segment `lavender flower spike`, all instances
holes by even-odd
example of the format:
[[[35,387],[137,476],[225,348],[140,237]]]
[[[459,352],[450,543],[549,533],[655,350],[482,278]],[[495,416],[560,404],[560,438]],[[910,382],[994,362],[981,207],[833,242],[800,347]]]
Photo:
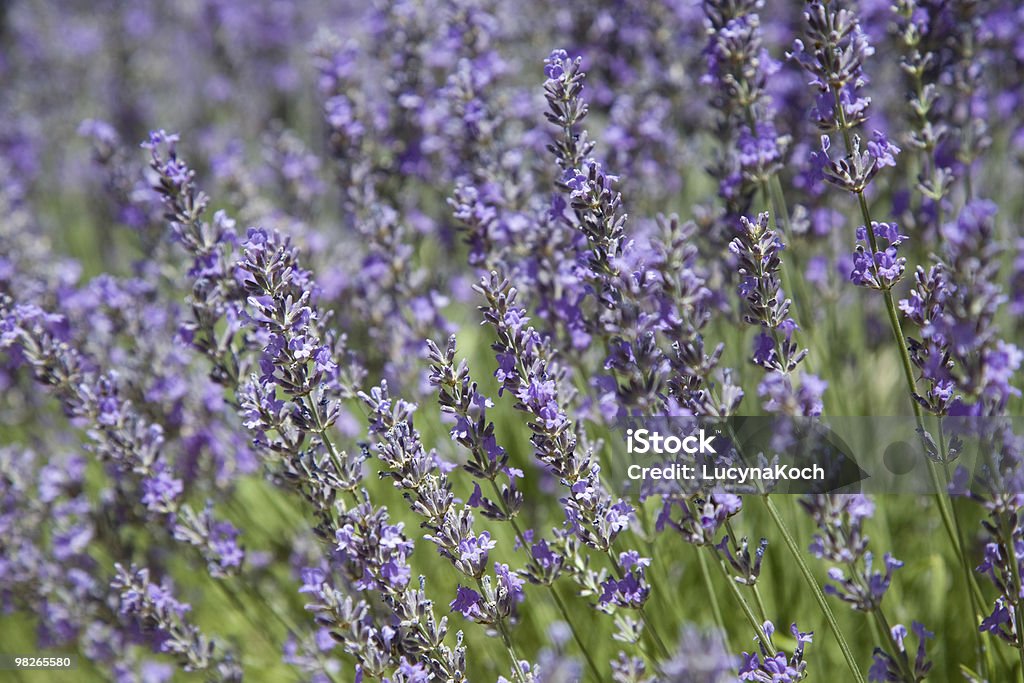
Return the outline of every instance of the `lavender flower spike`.
[[[117,563],[117,574],[110,587],[119,592],[121,614],[138,622],[143,631],[154,636],[154,649],[174,655],[186,671],[205,671],[214,681],[242,681],[242,670],[229,652],[223,652],[221,647],[208,639],[197,627],[186,620],[190,606],[176,600],[167,585],[155,583],[150,579],[149,570],[132,567],[128,569]]]

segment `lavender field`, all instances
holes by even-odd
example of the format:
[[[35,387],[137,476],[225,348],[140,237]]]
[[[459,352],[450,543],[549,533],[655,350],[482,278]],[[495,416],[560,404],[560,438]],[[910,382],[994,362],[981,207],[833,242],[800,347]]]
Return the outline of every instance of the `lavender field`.
[[[522,0],[181,0],[0,1],[0,681],[226,681],[571,683],[1024,682],[1024,418],[1020,373],[1024,350],[1024,9],[1014,0]],[[773,452],[741,446],[733,426],[768,417],[785,426],[770,442],[790,449],[805,426],[860,419],[860,476],[808,490],[627,480],[626,424],[714,424],[736,437],[706,462],[772,464]],[[907,426],[913,459],[866,445],[885,419]]]

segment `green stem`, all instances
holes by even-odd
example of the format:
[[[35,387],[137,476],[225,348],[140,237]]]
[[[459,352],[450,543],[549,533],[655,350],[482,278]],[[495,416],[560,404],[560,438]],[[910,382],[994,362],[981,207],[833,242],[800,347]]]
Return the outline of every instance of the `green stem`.
[[[589,668],[593,674],[595,683],[601,680],[601,676],[596,664],[569,616],[566,606],[553,585],[549,585],[550,592],[562,617],[563,621],[568,624],[575,640]]]
[[[919,427],[923,428],[921,407],[913,397],[917,394],[916,381],[907,343],[900,323],[898,313],[890,287],[882,287],[882,291],[891,328],[898,346],[904,375],[911,393],[910,400]],[[874,260],[874,254],[878,252],[877,240],[874,230],[869,207],[863,190],[858,190],[856,194],[870,246],[872,259],[877,277],[878,267]],[[853,143],[843,107],[837,90],[833,89],[835,107],[838,117],[838,124],[843,137],[847,155],[853,155]]]
[[[882,291],[891,328],[898,347],[903,373],[910,393],[911,403],[918,429],[924,430],[922,408],[915,398],[917,394],[915,374],[909,352],[909,346],[903,332],[892,292],[889,287],[884,287]],[[969,564],[960,541],[959,524],[946,496],[934,464],[930,460],[928,464],[929,475],[936,490],[933,497],[939,510],[944,528],[962,567],[968,567],[966,578],[975,599],[980,597],[981,593],[974,576],[969,570]],[[873,255],[878,250],[869,207],[863,191],[856,193]],[[835,92],[835,105],[848,156],[853,153],[852,143],[844,111],[838,97]]]
[[[339,476],[341,476],[343,469],[339,453],[332,441],[327,433],[327,429],[322,420],[316,403],[312,398],[307,396],[308,409],[313,417],[317,428],[317,433],[327,449],[332,462]]]
[[[906,339],[903,333],[894,299],[891,290],[885,289],[883,293],[890,323],[895,338],[899,346],[900,355],[904,376],[911,394],[912,407],[919,427],[923,427],[921,407],[914,398],[916,394],[916,381]],[[873,235],[873,230],[869,230],[869,235]]]
[[[792,240],[792,234],[791,223],[787,205],[781,183],[777,174],[773,174],[769,181],[769,188],[778,217],[782,219],[782,225],[784,233]]]
[[[966,158],[962,159],[964,170],[965,203],[970,201],[973,197],[972,165],[974,160],[972,156],[973,152],[972,117],[971,107],[967,106],[966,121],[962,128],[964,140],[963,147],[966,152]],[[968,64],[973,59],[974,55],[973,37],[965,32],[961,58]],[[974,87],[970,79],[967,79],[967,92],[962,93],[962,101],[970,103],[974,92]]]
[[[733,652],[733,648],[729,643],[729,635],[726,628],[726,624],[711,577],[706,555],[699,546],[693,546],[696,552],[700,567],[703,581],[715,622],[721,631],[723,637],[726,641],[727,648]]]
[[[756,603],[762,619],[767,619],[767,611],[760,591],[756,583],[750,586],[750,587],[755,599],[755,603]]]
[[[662,657],[669,658],[670,654],[665,644],[652,624],[646,613],[646,609],[642,606],[637,608],[642,620],[645,625],[645,632],[649,634],[653,640]]]
[[[781,231],[788,246],[789,261],[795,275],[789,276],[789,283],[792,287],[797,317],[809,315],[811,299],[807,291],[800,259],[798,258],[796,241],[793,234],[787,205],[780,180],[777,174],[773,174],[766,182],[765,186],[773,208],[774,219],[777,227],[781,227]],[[785,260],[782,265],[784,273],[787,270]],[[810,327],[809,323],[804,319],[805,327]]]
[[[958,557],[962,571],[969,587],[968,596],[973,617],[972,622],[972,628],[978,653],[978,663],[983,675],[988,679],[989,672],[995,669],[990,659],[991,653],[978,627],[978,620],[983,610],[984,598],[976,581],[967,558],[966,542],[962,527],[953,507],[952,519],[959,547]],[[939,450],[945,466],[942,470],[947,491],[950,481],[950,476],[948,464],[946,457],[946,443],[944,431],[940,416],[937,429],[939,442]]]
[[[769,495],[765,494],[761,496],[770,515],[778,528],[798,567],[835,636],[847,665],[857,683],[865,683],[863,676],[857,665],[856,660],[820,587],[805,561],[800,549]]]
[[[265,601],[262,597],[247,584],[242,585],[246,599],[239,598],[236,586],[219,580],[216,584],[222,593],[234,606],[238,612],[243,615],[249,624],[260,636],[268,648],[268,652],[276,650],[277,644],[268,636],[265,622],[251,611],[250,605],[260,602],[269,607],[271,613],[286,630],[297,635],[299,632],[298,628],[286,621],[282,615]],[[324,666],[324,671],[332,682],[338,683],[337,678]],[[323,665],[324,661],[318,653],[317,660]]]

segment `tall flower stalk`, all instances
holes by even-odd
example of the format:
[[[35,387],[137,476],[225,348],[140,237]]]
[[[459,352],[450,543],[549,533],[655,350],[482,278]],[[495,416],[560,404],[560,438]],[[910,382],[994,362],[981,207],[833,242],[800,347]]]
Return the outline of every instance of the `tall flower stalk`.
[[[508,465],[508,455],[496,441],[493,422],[488,421],[486,412],[493,404],[491,400],[479,393],[477,384],[471,381],[469,369],[465,359],[455,366],[456,340],[451,336],[443,352],[432,340],[427,342],[431,367],[430,382],[436,388],[442,412],[454,416],[456,422],[450,437],[470,452],[471,461],[463,467],[477,479],[488,482],[490,493],[484,494],[476,482],[470,503],[489,518],[509,523],[513,528],[519,545],[531,555],[531,565],[523,573],[528,580],[546,587],[560,614],[569,628],[595,680],[600,677],[599,670],[554,585],[561,572],[557,563],[549,562],[553,558],[546,543],[531,531],[528,538],[517,518],[523,503],[523,494],[516,488],[515,479],[521,474]],[[503,477],[507,483],[498,484]]]
[[[863,62],[873,51],[853,12],[834,2],[810,0],[804,13],[806,25],[804,39],[795,41],[791,56],[813,77],[812,82],[819,94],[813,114],[822,130],[838,132],[844,142],[845,156],[835,162],[830,159],[831,137],[822,135],[820,152],[816,153],[816,161],[828,182],[853,194],[856,198],[864,224],[858,231],[858,240],[866,244],[857,247],[854,273],[851,277],[856,284],[878,290],[882,293],[892,332],[898,347],[904,375],[912,397],[916,392],[916,380],[891,289],[902,279],[906,260],[898,255],[897,248],[903,240],[895,226],[882,225],[873,221],[865,192],[869,183],[885,167],[894,165],[900,150],[879,131],[875,131],[868,142],[856,134],[856,127],[867,121],[867,110],[870,102],[861,91],[864,85]],[[921,420],[920,407],[912,400],[914,415]],[[884,250],[879,247],[880,235],[888,243]]]
[[[782,265],[781,251],[785,246],[774,231],[768,228],[768,213],[761,213],[754,222],[744,216],[740,216],[741,226],[740,235],[730,243],[729,248],[737,261],[740,278],[739,293],[743,301],[745,322],[758,328],[753,347],[752,362],[765,370],[766,376],[759,385],[758,392],[764,402],[765,409],[772,413],[809,416],[821,415],[822,410],[822,395],[828,383],[813,375],[803,374],[799,389],[793,386],[793,375],[808,353],[807,349],[800,349],[794,340],[797,324],[790,314],[792,301],[785,297],[780,280]]]
[[[600,478],[600,467],[589,453],[578,453],[578,440],[568,415],[560,386],[563,376],[547,340],[531,326],[525,310],[516,303],[517,292],[508,280],[493,272],[476,287],[487,303],[482,308],[485,323],[492,327],[498,337],[493,346],[499,366],[495,375],[501,383],[501,392],[507,391],[517,399],[515,407],[529,416],[535,457],[558,477],[567,494],[561,501],[565,509],[566,529],[582,543],[606,557],[613,574],[607,578],[588,569],[577,576],[586,590],[601,595],[599,602],[608,611],[621,607],[636,610],[660,656],[668,656],[668,650],[645,614],[644,607],[650,592],[645,570],[646,564],[634,550],[616,554],[612,545],[629,526],[635,513],[628,501],[612,498]],[[635,634],[623,636],[635,642],[641,637],[638,629]]]
[[[523,582],[504,564],[494,562],[493,575],[488,570],[489,553],[496,545],[489,532],[476,530],[472,508],[480,505],[479,493],[475,492],[468,504],[460,504],[452,493],[446,470],[451,469],[434,453],[425,451],[411,417],[417,406],[390,396],[386,383],[359,395],[369,410],[370,432],[379,440],[372,448],[385,466],[384,475],[390,477],[397,489],[402,490],[412,509],[425,520],[422,525],[429,533],[426,537],[462,576],[470,580],[477,588],[459,585],[455,599],[451,601],[450,608],[469,620],[496,629],[508,653],[514,677],[522,683],[527,680],[513,640],[511,626],[517,614],[518,603],[524,599]],[[516,498],[511,488],[502,501],[507,505]],[[484,510],[492,514],[509,514],[494,507]]]
[[[152,580],[148,569],[132,566],[128,568],[118,564],[116,568],[117,574],[110,587],[119,593],[119,612],[125,617],[136,621],[142,631],[153,635],[159,643],[159,650],[174,655],[186,672],[203,671],[213,681],[233,682],[242,680],[242,670],[229,651],[224,651],[223,646],[211,640],[186,618],[191,606],[178,601],[167,583],[159,583]]]
[[[1014,463],[1017,456],[1012,439],[1000,433],[995,417],[1004,414],[1009,399],[1020,392],[1011,382],[1024,357],[1017,346],[1000,337],[995,318],[1005,298],[995,278],[999,270],[1000,248],[994,239],[996,206],[985,200],[968,201],[957,218],[942,225],[943,243],[938,262],[926,271],[920,267],[915,275],[915,284],[908,297],[900,301],[901,310],[919,329],[920,339],[911,339],[912,358],[929,387],[917,401],[938,420],[938,440],[929,444],[929,456],[940,465],[952,492],[966,493],[951,470],[958,456],[960,429],[980,427],[985,451],[1007,454],[1003,461],[985,462],[981,489],[970,493],[990,514],[984,525],[988,541],[984,561],[977,569],[1001,590],[995,610],[982,620],[978,630],[1007,639],[1024,655],[1024,646],[1016,636],[1009,637],[997,626],[1012,623],[1014,633],[1023,632],[1013,586],[1013,556],[1017,554],[1015,500],[1006,482],[1015,480]],[[970,592],[975,612],[984,616],[986,600],[975,584]],[[963,570],[973,576],[965,557]],[[983,659],[983,665],[992,670],[992,663]]]
[[[879,291],[882,295],[890,327],[898,349],[901,366],[919,433],[926,439],[926,431],[909,344],[902,328],[893,289],[903,278],[906,268],[906,258],[899,255],[899,246],[907,239],[895,224],[878,223],[873,220],[866,193],[869,184],[883,168],[895,166],[900,149],[878,130],[873,131],[869,140],[863,140],[856,130],[868,121],[869,98],[864,95],[864,62],[874,52],[853,11],[836,2],[810,0],[806,6],[804,39],[795,41],[791,55],[812,77],[812,84],[818,92],[818,100],[812,114],[826,134],[822,135],[820,152],[816,153],[815,161],[826,181],[854,195],[864,222],[857,232],[858,245],[853,256],[853,268],[849,278],[854,284]],[[959,524],[946,496],[938,492],[934,497],[947,535],[962,565],[967,566]],[[831,132],[839,133],[846,154],[838,160],[830,159]],[[928,469],[936,490],[944,490],[933,462],[928,462]],[[971,605],[977,592],[975,578],[969,572],[965,578],[971,588]]]
[[[730,243],[730,249],[737,259],[740,277],[739,293],[743,300],[745,321],[760,328],[754,343],[752,361],[763,368],[767,374],[758,387],[765,409],[772,413],[799,416],[816,416],[822,413],[821,396],[828,384],[813,375],[805,375],[798,390],[792,384],[792,374],[807,354],[806,349],[801,350],[793,339],[797,325],[789,315],[791,301],[784,296],[779,277],[782,245],[774,231],[768,228],[768,216],[762,212],[755,222],[741,216],[742,233]],[[817,581],[810,572],[794,539],[768,492],[763,492],[762,499],[835,635],[848,666],[857,680],[864,680],[860,670]]]
[[[718,136],[724,143],[719,161],[710,168],[719,181],[719,195],[725,204],[726,240],[742,230],[739,219],[750,211],[756,193],[760,192],[763,204],[771,207],[770,217],[774,226],[792,244],[794,237],[788,210],[779,177],[793,140],[778,131],[775,120],[776,108],[768,91],[769,79],[781,68],[764,44],[764,31],[759,13],[763,6],[762,0],[707,0],[702,3],[708,38],[705,50],[706,72],[701,81],[712,89],[711,101],[718,114],[716,125]],[[788,287],[795,292],[802,306],[808,301],[802,278],[793,278],[784,265],[782,271]],[[791,259],[796,272],[801,272],[795,254]]]

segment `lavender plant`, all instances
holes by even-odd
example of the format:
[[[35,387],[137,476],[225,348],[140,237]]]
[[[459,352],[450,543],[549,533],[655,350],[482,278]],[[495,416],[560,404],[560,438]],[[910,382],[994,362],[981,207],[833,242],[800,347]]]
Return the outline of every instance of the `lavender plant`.
[[[1021,12],[1014,2],[707,0],[703,2],[423,0],[351,3],[216,0],[196,3],[6,3],[0,10],[0,578],[0,657],[77,655],[77,670],[40,672],[53,679],[140,681],[207,680],[622,682],[799,681],[831,674],[846,681],[1024,681],[1020,440],[1022,255]],[[665,465],[627,448],[623,425],[710,427],[730,446],[694,461],[724,467],[777,463],[746,438],[759,419],[772,421],[772,444],[802,449],[807,432],[864,419],[850,446],[869,478],[792,497],[784,486],[634,479],[623,471]],[[908,429],[907,448],[922,457],[910,476],[883,446],[875,464],[863,444],[884,436],[881,415]],[[932,497],[869,494],[917,475]]]

